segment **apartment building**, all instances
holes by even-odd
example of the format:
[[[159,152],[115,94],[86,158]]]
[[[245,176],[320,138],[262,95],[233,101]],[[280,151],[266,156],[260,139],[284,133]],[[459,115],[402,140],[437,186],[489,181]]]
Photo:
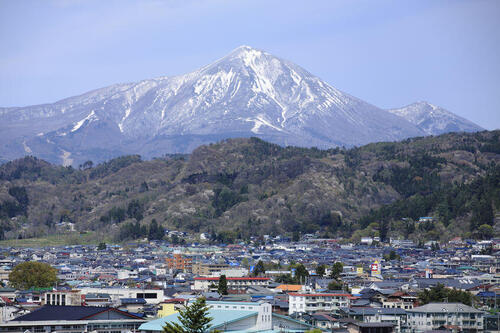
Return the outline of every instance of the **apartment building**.
[[[192,270],[193,262],[192,258],[186,257],[181,254],[177,253],[174,253],[172,257],[166,258],[166,262],[169,269],[180,270],[184,271],[185,272],[191,272]]]
[[[339,308],[349,307],[351,294],[331,293],[289,293],[289,315],[296,313],[306,313],[311,314],[319,311],[324,312],[338,312]]]
[[[238,290],[242,290],[248,287],[253,286],[268,286],[271,278],[259,277],[227,277],[227,283],[228,289]],[[200,291],[208,291],[212,289],[216,290],[218,285],[219,277],[196,277],[194,280],[194,284],[193,289]]]
[[[422,332],[432,330],[436,330],[445,327],[454,326],[459,327],[459,330],[465,332],[473,332],[482,331],[484,328],[484,313],[472,307],[459,303],[431,303],[418,307],[412,309],[406,310],[408,314],[408,322],[409,326],[413,332]]]
[[[417,301],[417,297],[404,292],[397,291],[393,294],[386,297],[382,299],[382,307],[389,309],[393,308],[404,309],[413,309]]]
[[[192,267],[192,273],[195,275],[205,277],[216,276],[220,276],[221,272],[227,270],[231,268],[231,266],[227,264],[215,264],[199,263],[195,263]]]

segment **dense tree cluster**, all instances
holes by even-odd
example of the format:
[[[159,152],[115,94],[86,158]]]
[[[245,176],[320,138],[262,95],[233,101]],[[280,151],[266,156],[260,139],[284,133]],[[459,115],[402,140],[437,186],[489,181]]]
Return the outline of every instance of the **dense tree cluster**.
[[[490,168],[485,177],[479,177],[468,184],[463,184],[443,185],[439,189],[425,195],[418,194],[408,198],[402,199],[390,204],[384,205],[376,210],[372,210],[360,220],[360,224],[365,228],[371,221],[380,221],[399,220],[405,218],[409,218],[415,220],[422,216],[429,216],[433,211],[446,226],[451,220],[461,216],[471,215],[470,231],[477,232],[480,225],[492,225],[494,221],[494,207],[499,210],[500,206],[500,165]],[[432,224],[422,224],[422,228],[427,228],[432,227]],[[484,237],[488,233],[483,232],[480,237]]]
[[[154,218],[149,225],[150,226],[140,224],[139,221],[126,223],[121,226],[118,240],[122,240],[144,238],[148,238],[148,240],[160,240],[164,238],[165,232],[164,227],[159,224]],[[179,243],[178,239],[175,243],[175,245]]]
[[[240,195],[240,194],[225,187],[223,188],[218,188],[214,189],[214,194],[212,200],[212,205],[215,210],[215,216],[217,217],[222,215],[226,211],[230,208],[244,200],[244,197]]]
[[[424,290],[418,294],[419,300],[422,304],[425,304],[433,302],[439,302],[462,303],[471,306],[474,299],[472,294],[466,291],[457,290],[457,289],[448,288],[441,284],[437,284],[436,286]]]

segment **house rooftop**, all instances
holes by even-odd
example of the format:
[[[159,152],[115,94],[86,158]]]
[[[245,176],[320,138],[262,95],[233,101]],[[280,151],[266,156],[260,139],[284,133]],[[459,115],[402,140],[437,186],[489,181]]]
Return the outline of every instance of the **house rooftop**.
[[[408,312],[420,313],[421,312],[445,313],[456,313],[460,312],[467,313],[483,313],[483,311],[478,310],[470,306],[460,303],[430,303],[425,305],[411,309],[405,310]]]
[[[114,308],[106,307],[78,306],[64,306],[46,305],[29,313],[16,318],[11,321],[39,321],[62,320],[86,320],[101,313],[104,313],[110,311],[117,313],[125,319],[143,319],[132,314]]]
[[[258,312],[254,311],[237,310],[231,311],[209,309],[208,315],[213,318],[210,329],[212,330],[219,326],[230,323],[235,321],[254,316],[257,316]],[[146,331],[163,331],[163,327],[167,322],[181,324],[179,320],[179,313],[175,313],[168,316],[154,320],[148,322],[143,324],[139,328],[139,330]]]

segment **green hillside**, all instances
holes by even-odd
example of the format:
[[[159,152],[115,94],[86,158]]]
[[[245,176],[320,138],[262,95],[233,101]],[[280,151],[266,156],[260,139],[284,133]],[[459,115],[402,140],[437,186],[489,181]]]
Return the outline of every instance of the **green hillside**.
[[[125,156],[94,166],[89,160],[78,169],[53,165],[31,156],[3,164],[0,168],[0,238],[7,239],[41,237],[91,231],[99,239],[123,240],[146,236],[154,239],[162,236],[162,227],[196,233],[207,232],[219,240],[227,242],[266,234],[296,236],[302,233],[318,232],[325,237],[358,238],[365,235],[379,235],[383,238],[397,236],[418,239],[448,239],[456,235],[486,239],[495,235],[495,214],[500,208],[499,164],[500,158],[500,131],[487,131],[473,134],[448,134],[435,137],[416,138],[394,143],[378,143],[348,150],[338,149],[323,150],[276,146],[256,138],[228,140],[196,149],[191,155],[168,156],[144,162],[139,156]],[[418,217],[433,216],[435,221],[417,223]]]

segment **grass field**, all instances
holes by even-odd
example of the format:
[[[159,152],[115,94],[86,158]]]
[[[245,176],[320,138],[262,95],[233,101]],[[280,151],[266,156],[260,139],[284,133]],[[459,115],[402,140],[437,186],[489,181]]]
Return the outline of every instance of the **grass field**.
[[[60,235],[54,235],[37,238],[17,239],[0,241],[0,247],[42,247],[53,246],[76,245],[82,245],[97,244],[99,243],[98,238],[95,232],[91,232],[81,233],[76,232],[68,234]]]

